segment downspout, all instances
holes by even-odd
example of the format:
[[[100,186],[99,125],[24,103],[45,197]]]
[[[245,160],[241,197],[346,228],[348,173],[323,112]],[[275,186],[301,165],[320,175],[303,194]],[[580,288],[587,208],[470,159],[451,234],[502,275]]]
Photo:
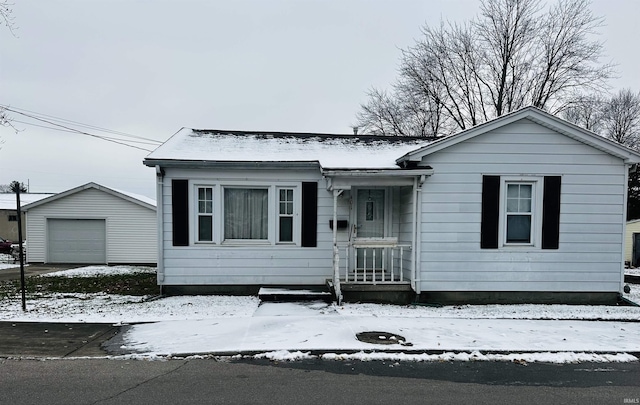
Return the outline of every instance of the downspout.
[[[342,192],[344,190],[338,190],[334,189],[333,192],[333,274],[333,281],[335,294],[338,304],[341,305],[342,301],[342,297],[340,285],[339,270],[339,252],[337,242],[337,201],[338,197]]]
[[[160,287],[160,295],[162,295],[162,287],[164,279],[164,247],[163,234],[164,236],[163,227],[163,188],[164,172],[160,166],[156,166],[157,185],[156,190],[156,201],[157,223],[157,243],[158,247],[157,258],[157,280]]]

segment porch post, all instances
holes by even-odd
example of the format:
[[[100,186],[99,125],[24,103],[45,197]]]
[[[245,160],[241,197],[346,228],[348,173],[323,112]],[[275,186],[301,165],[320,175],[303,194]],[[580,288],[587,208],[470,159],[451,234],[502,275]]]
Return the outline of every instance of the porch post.
[[[338,197],[342,192],[342,190],[333,189],[333,273],[333,280],[335,293],[338,305],[341,305],[342,297],[340,285],[339,266],[339,253],[337,241],[337,201]]]

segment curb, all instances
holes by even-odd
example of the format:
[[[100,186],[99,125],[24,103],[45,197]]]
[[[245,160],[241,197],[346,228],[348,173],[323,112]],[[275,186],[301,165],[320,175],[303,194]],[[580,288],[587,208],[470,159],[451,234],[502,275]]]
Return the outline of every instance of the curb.
[[[191,353],[157,354],[156,356],[174,359],[192,357],[246,357],[252,357],[263,354],[268,353],[284,351],[291,353],[302,353],[319,358],[328,354],[342,355],[383,353],[394,354],[419,355],[435,355],[475,353],[476,352],[484,355],[519,355],[543,353],[557,354],[566,353],[583,353],[601,355],[611,355],[626,354],[635,357],[636,361],[640,361],[640,352],[591,351],[557,351],[551,350],[547,351],[533,350],[512,351],[500,350],[406,350],[399,349],[383,350],[335,350],[314,349],[310,350],[282,350],[260,351],[236,351],[232,352],[228,351],[219,352]],[[143,357],[145,353],[136,353]]]

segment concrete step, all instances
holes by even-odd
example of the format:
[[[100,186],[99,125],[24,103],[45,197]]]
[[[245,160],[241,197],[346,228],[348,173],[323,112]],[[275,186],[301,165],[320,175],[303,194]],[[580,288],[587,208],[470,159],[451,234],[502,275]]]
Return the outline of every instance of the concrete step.
[[[331,302],[333,298],[331,293],[328,289],[321,286],[316,287],[303,288],[289,287],[261,287],[258,293],[258,296],[261,301],[280,302],[311,301],[315,301],[319,300],[327,302]]]

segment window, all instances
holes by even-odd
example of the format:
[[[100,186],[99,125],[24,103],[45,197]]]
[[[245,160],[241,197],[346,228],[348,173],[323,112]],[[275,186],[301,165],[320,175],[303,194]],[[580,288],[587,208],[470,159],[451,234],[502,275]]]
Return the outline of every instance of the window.
[[[481,222],[480,231],[480,249],[496,249],[523,246],[544,249],[560,249],[561,193],[562,176],[526,177],[505,177],[493,175],[483,175],[482,180]]]
[[[8,221],[11,222],[17,222],[18,218],[17,219],[17,214],[9,214],[8,217]]]
[[[268,240],[268,235],[269,201],[268,197],[269,191],[267,188],[224,188],[224,239],[247,240]]]
[[[213,187],[197,187],[198,207],[197,222],[198,232],[198,241],[203,242],[213,242]]]
[[[293,242],[294,216],[294,190],[289,188],[282,188],[278,190],[278,242]]]
[[[532,194],[533,188],[533,184],[511,183],[506,183],[506,219],[505,242],[508,244],[532,244],[532,239],[533,200]]]

